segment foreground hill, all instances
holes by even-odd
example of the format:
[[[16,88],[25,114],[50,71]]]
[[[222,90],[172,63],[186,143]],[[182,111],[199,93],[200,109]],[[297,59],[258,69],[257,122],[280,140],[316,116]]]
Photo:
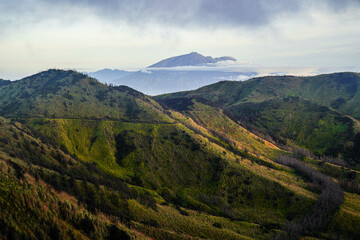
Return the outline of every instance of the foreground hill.
[[[345,193],[344,200],[342,191],[334,181],[311,169],[310,177],[294,165],[278,162],[280,155],[293,156],[271,143],[251,133],[225,115],[221,109],[211,106],[206,101],[188,100],[171,102],[173,110],[159,104],[147,96],[126,87],[110,87],[84,75],[72,71],[50,70],[10,84],[0,89],[2,105],[0,123],[0,206],[5,210],[0,212],[0,238],[9,239],[192,239],[272,239],[282,233],[298,237],[302,235],[323,238],[357,238],[360,231],[357,188],[351,187],[359,182],[359,175],[350,169],[337,167],[314,159],[306,158],[313,167],[335,178],[347,192],[351,190],[355,194]],[[317,222],[312,228],[294,232],[291,228],[282,228],[286,222],[291,227],[299,220],[309,225],[309,216],[316,216]],[[26,97],[22,96],[22,91],[28,93]]]
[[[334,74],[322,75],[311,77],[266,77],[256,78],[243,82],[224,81],[192,91],[159,96],[155,98],[163,101],[179,98],[198,98],[205,99],[227,111],[233,117],[240,121],[245,125],[266,133],[279,140],[283,139],[290,139],[316,153],[329,155],[334,157],[341,155],[350,162],[360,163],[358,157],[359,141],[359,122],[348,115],[359,118],[360,114],[360,95],[358,88],[360,81],[360,75],[356,73],[336,73]]]

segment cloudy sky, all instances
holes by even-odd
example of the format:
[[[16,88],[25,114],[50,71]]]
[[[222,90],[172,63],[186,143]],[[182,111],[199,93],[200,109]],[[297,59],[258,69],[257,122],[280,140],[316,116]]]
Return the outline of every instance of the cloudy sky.
[[[104,68],[132,69],[146,67],[162,59],[195,51],[205,55],[210,55],[215,57],[227,55],[232,56],[244,62],[260,66],[275,67],[305,67],[340,71],[344,70],[360,71],[360,0],[100,0],[0,0],[0,78],[9,79],[17,79],[50,68],[60,68],[84,70],[96,70]]]

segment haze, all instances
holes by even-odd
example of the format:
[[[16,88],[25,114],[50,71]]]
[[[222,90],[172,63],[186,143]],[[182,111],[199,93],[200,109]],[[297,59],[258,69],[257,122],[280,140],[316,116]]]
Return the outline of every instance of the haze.
[[[50,68],[76,69],[80,71],[93,71],[104,68],[132,69],[145,67],[165,58],[194,51],[213,56],[232,56],[243,62],[269,67],[302,67],[320,69],[331,71],[360,71],[360,0],[324,0],[320,1],[300,0],[244,0],[240,1],[228,0],[185,0],[181,1],[165,0],[148,1],[144,0],[130,1],[107,0],[103,1],[87,0],[65,0],[60,2],[53,0],[2,0],[0,4],[0,78],[14,80]]]

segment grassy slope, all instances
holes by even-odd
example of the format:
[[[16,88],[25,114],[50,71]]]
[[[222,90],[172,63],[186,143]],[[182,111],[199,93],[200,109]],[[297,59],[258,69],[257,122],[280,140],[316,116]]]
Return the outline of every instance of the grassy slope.
[[[56,182],[54,176],[60,177],[58,170],[65,168],[69,171],[79,169],[82,173],[87,172],[86,167],[62,152],[54,146],[45,144],[31,135],[30,131],[18,123],[12,123],[8,120],[0,118],[0,163],[1,167],[0,188],[0,203],[2,211],[0,213],[1,237],[7,239],[90,239],[107,237],[112,225],[125,235],[135,235],[118,221],[112,222],[103,215],[90,212],[72,196],[56,189],[50,184],[40,179],[52,176],[52,183]],[[75,179],[75,185],[81,186]]]
[[[208,100],[220,106],[225,107],[235,104],[246,102],[260,102],[280,97],[297,96],[313,101],[317,103],[333,107],[333,108],[346,113],[357,118],[360,118],[360,109],[359,105],[360,95],[359,89],[360,77],[358,73],[336,73],[332,74],[327,74],[310,77],[276,76],[261,77],[242,82],[234,81],[224,81],[207,86],[201,88],[193,91],[162,95],[155,98],[160,99],[183,97],[200,97]]]
[[[35,238],[52,239],[97,239],[109,236],[112,228],[116,227],[118,236],[124,234],[142,240],[147,235],[159,238],[173,239],[184,238],[201,234],[208,239],[213,233],[227,239],[248,239],[246,235],[256,236],[261,234],[261,230],[256,224],[234,223],[223,217],[214,217],[208,214],[195,211],[181,211],[169,206],[159,206],[158,210],[153,210],[140,204],[138,198],[128,200],[127,208],[117,213],[115,206],[104,203],[111,211],[105,215],[101,212],[92,213],[87,210],[89,203],[84,203],[80,196],[72,194],[73,188],[64,191],[52,188],[54,184],[53,180],[58,173],[55,166],[64,166],[60,173],[67,178],[75,168],[84,168],[75,174],[75,188],[80,188],[80,191],[95,189],[103,193],[95,195],[102,203],[110,200],[106,196],[115,193],[112,188],[105,185],[96,186],[88,181],[84,190],[84,181],[80,173],[88,172],[81,163],[67,155],[60,152],[62,159],[68,162],[59,162],[58,157],[52,158],[53,151],[59,150],[42,142],[28,134],[29,130],[18,124],[10,124],[8,120],[1,119],[1,126],[0,162],[2,174],[0,180],[0,204],[5,205],[1,214],[1,236],[11,239],[15,237],[35,239]],[[129,224],[139,230],[129,229],[121,223],[123,214],[129,214],[128,217],[132,220]],[[221,231],[212,225],[216,220],[224,224]],[[89,173],[95,177],[99,175],[99,171]],[[197,225],[201,226],[201,232],[195,231]],[[36,162],[42,165],[34,164],[36,158],[44,158]],[[238,233],[239,229],[247,234],[243,235]],[[24,162],[22,154],[27,154]],[[146,212],[153,213],[146,217]],[[126,193],[118,190],[121,195]],[[182,230],[186,234],[180,234]],[[124,200],[121,196],[120,202]],[[136,191],[141,191],[142,187]],[[38,173],[42,173],[39,177]],[[158,197],[163,202],[162,198]]]
[[[251,173],[241,166],[232,162],[228,165],[227,161],[235,161],[230,152],[215,144],[211,143],[205,138],[196,135],[182,125],[176,124],[151,124],[123,123],[108,121],[91,122],[82,120],[48,120],[49,123],[34,127],[44,132],[51,132],[50,136],[57,132],[61,132],[66,135],[60,135],[56,141],[66,146],[69,151],[83,161],[95,162],[99,168],[106,172],[130,180],[134,184],[139,184],[147,188],[155,190],[164,196],[177,201],[184,201],[180,204],[216,213],[220,211],[221,204],[228,205],[230,197],[230,207],[244,207],[248,204],[246,198],[252,195],[249,207],[249,212],[253,208],[266,208],[270,212],[273,207],[273,199],[267,200],[263,193],[279,195],[279,205],[284,204],[281,199],[289,198],[281,193],[280,186]],[[126,137],[130,138],[135,149],[117,163],[115,156],[116,143],[113,137],[121,133],[126,133]],[[245,182],[250,178],[252,189],[247,187],[250,183],[237,186],[237,193],[230,189],[229,182],[230,178],[235,183]],[[205,201],[207,193],[210,198],[217,198],[221,203],[213,206]],[[66,131],[53,126],[59,122],[66,122]],[[263,181],[267,182],[268,188],[262,190]],[[235,206],[235,202],[244,202],[244,205]],[[230,190],[235,196],[228,196]],[[218,157],[227,160],[222,162]],[[89,141],[96,137],[95,142]],[[276,211],[283,209],[278,206]],[[81,126],[80,131],[75,128]],[[250,189],[251,195],[247,193]],[[230,174],[231,178],[225,175]]]
[[[288,138],[305,147],[317,154],[324,154],[334,156],[341,155],[350,161],[357,161],[360,134],[357,126],[359,122],[351,117],[341,113],[341,111],[356,117],[360,114],[359,109],[360,103],[358,87],[360,78],[358,73],[337,73],[310,77],[294,77],[290,76],[278,77],[266,77],[256,78],[243,82],[236,82],[226,81],[207,86],[194,91],[169,94],[156,97],[160,101],[169,101],[185,97],[204,99],[224,109],[234,117],[242,121],[245,125],[257,128],[277,138]],[[289,96],[297,96],[301,98],[286,98]],[[313,102],[307,102],[302,99],[307,99]],[[331,108],[323,108],[324,105]]]
[[[5,86],[0,89],[0,115],[7,117],[30,117],[73,118],[102,119],[116,119],[125,121],[154,122],[168,122],[166,116],[158,113],[157,104],[150,98],[138,92],[127,87],[109,87],[87,76],[73,71],[50,70],[11,83]]]
[[[333,107],[333,108],[350,115],[356,118],[360,118],[360,108],[359,104],[360,98],[360,93],[359,89],[360,85],[360,77],[359,73],[338,73],[334,74],[319,75],[315,77],[309,78],[305,78],[303,83],[301,87],[296,94],[303,98],[308,99],[321,104]]]
[[[131,207],[141,204],[151,204],[152,201],[142,195],[148,193],[154,197],[158,203],[166,202],[199,211],[213,219],[210,215],[223,216],[241,221],[240,226],[243,232],[260,230],[257,224],[274,224],[272,228],[279,228],[285,221],[301,214],[303,209],[309,209],[313,200],[306,195],[305,184],[292,174],[275,170],[265,178],[254,169],[261,169],[266,167],[252,163],[243,156],[242,165],[236,161],[237,157],[232,152],[189,129],[171,116],[178,113],[164,110],[157,103],[143,95],[129,89],[112,89],[76,73],[52,70],[11,84],[2,94],[4,94],[2,111],[10,109],[6,116],[21,117],[22,121],[35,130],[32,134],[62,149],[35,156],[40,152],[38,139],[25,141],[19,145],[21,134],[16,133],[10,142],[4,141],[3,151],[6,159],[14,157],[25,162],[31,167],[26,171],[41,178],[56,189],[65,191],[87,205],[87,209],[98,209],[121,219],[137,219],[136,211],[132,212]],[[163,226],[156,223],[159,219],[141,223],[132,223],[151,235],[160,233],[149,233],[151,227],[166,228],[165,235],[170,231],[175,237],[180,225]],[[292,179],[301,191],[294,194],[292,188],[271,179],[272,174]],[[120,193],[128,197],[120,199],[128,208],[118,208],[107,199]],[[112,181],[121,181],[132,190],[113,189]],[[102,101],[95,96],[100,91],[107,93]],[[116,107],[110,105],[111,94],[115,96]],[[135,108],[123,104],[128,102],[136,102]],[[29,96],[21,96],[19,89],[28,92]],[[11,123],[4,123],[7,128],[16,130]],[[210,236],[214,230],[208,232],[195,233]],[[242,238],[231,229],[234,238]],[[74,186],[67,186],[68,177]],[[269,232],[266,238],[274,234],[274,230]],[[65,118],[74,113],[74,119]],[[25,103],[20,99],[24,97],[29,100]],[[42,118],[53,114],[55,118]],[[90,182],[82,185],[77,181]],[[213,139],[217,137],[208,132]],[[216,229],[213,225],[206,228]],[[30,115],[37,118],[25,118]],[[58,105],[64,100],[66,104]],[[74,159],[69,162],[63,159]],[[81,109],[89,109],[88,113]],[[36,104],[40,104],[32,111]],[[252,223],[247,225],[243,221]],[[81,101],[84,96],[87,100]]]
[[[127,119],[127,107],[121,110],[125,121],[99,119],[104,118],[103,111],[99,111],[99,116],[86,115],[81,119],[70,119],[60,115],[56,119],[42,118],[27,118],[22,121],[42,134],[31,132],[20,124],[11,124],[7,120],[3,120],[2,139],[10,135],[10,141],[0,140],[2,160],[6,165],[14,160],[23,165],[23,170],[33,176],[37,176],[58,191],[64,191],[84,205],[83,209],[94,215],[97,209],[106,215],[105,219],[101,214],[89,225],[104,229],[98,233],[104,236],[110,233],[115,220],[117,228],[129,235],[140,237],[141,233],[157,239],[174,239],[195,237],[232,239],[261,238],[266,239],[273,238],[277,231],[286,220],[290,220],[308,211],[316,196],[302,179],[298,178],[290,169],[279,166],[271,161],[278,151],[276,147],[247,132],[216,109],[195,101],[194,108],[185,115],[164,109],[156,103],[144,96],[135,97],[133,93],[125,96],[146,106],[146,108],[136,107],[143,112]],[[74,231],[90,237],[97,232],[86,227],[81,229],[66,217]],[[24,118],[26,112],[26,107],[21,107],[13,112]],[[19,175],[15,167],[11,167],[9,178]],[[97,100],[90,95],[90,104],[95,107]],[[221,133],[232,132],[229,139],[224,139]],[[23,229],[22,223],[14,219],[13,224]],[[74,110],[83,105],[75,101],[72,106]],[[5,192],[10,192],[6,179],[1,179],[5,184]],[[151,114],[156,114],[155,121],[149,121]],[[37,188],[40,183],[32,182],[32,187]],[[20,188],[15,194],[21,194],[25,190]],[[54,147],[51,141],[43,136],[55,140]],[[123,222],[133,229],[124,227]],[[355,216],[351,223],[358,220]],[[249,148],[246,154],[243,148]],[[55,197],[60,194],[55,191]],[[49,104],[48,109],[54,108]],[[102,225],[96,221],[103,221]]]
[[[243,129],[239,126],[236,130],[231,128],[235,123],[222,114],[220,110],[208,105],[205,105],[196,100],[178,98],[174,98],[174,101],[167,102],[171,107],[182,111],[187,117],[178,118],[178,119],[188,124],[192,123],[193,127],[198,129],[203,135],[210,134],[206,131],[210,129],[227,132],[227,136],[231,136],[232,141],[236,139],[238,131]],[[321,238],[340,239],[357,239],[359,230],[357,226],[360,220],[358,205],[359,195],[355,194],[346,193],[345,200],[339,212],[335,214],[327,228],[316,235]],[[296,124],[296,118],[302,121],[311,121],[310,127],[314,125],[319,124],[320,133],[330,133],[321,128],[322,121],[323,119],[334,122],[334,118],[344,118],[344,116],[325,107],[320,107],[316,104],[305,102],[301,99],[287,98],[289,104],[288,108],[280,108],[280,110],[292,110],[289,107],[295,107],[289,102],[296,100],[296,108],[305,108],[303,113],[309,113],[317,112],[321,115],[327,115],[327,118],[322,117],[321,121],[314,115],[308,118],[300,117],[293,113],[270,111],[268,114],[273,114],[281,118],[282,114],[287,115],[289,119],[293,119],[286,124]],[[341,168],[338,166],[320,161],[310,160],[317,163],[312,167],[334,178],[338,181],[343,181],[354,175],[354,170]],[[275,148],[271,151],[270,147],[252,145],[254,150],[253,153],[265,159],[275,156],[270,152],[280,152]],[[339,121],[334,123],[341,125],[337,128],[330,128],[333,130],[341,130],[333,134],[346,134],[347,125],[342,123],[350,121],[346,118],[345,121]],[[251,141],[248,135],[242,134],[242,137],[247,136],[247,139],[242,138],[238,147],[246,146],[250,143],[259,142],[257,141]],[[269,169],[265,172],[257,165],[253,170],[260,172],[265,176],[271,178]],[[275,125],[279,131],[283,129],[284,123],[282,123],[282,127],[277,126],[278,122],[274,120]],[[256,111],[254,108],[257,104],[250,104],[249,110]],[[273,100],[268,103],[278,103],[283,103],[277,100]],[[359,174],[354,181],[359,185]],[[305,128],[303,134],[311,134]],[[195,123],[187,116],[196,119]],[[262,122],[265,125],[266,114]],[[267,150],[262,152],[258,147]],[[282,183],[286,182],[285,178],[282,178]],[[299,191],[299,189],[294,188],[295,191]],[[245,160],[242,164],[246,165]],[[202,125],[196,125],[196,122]],[[250,165],[246,166],[251,169]],[[166,104],[166,101],[161,102]],[[319,134],[315,132],[314,135]],[[321,135],[317,135],[319,138]]]
[[[232,167],[227,167],[224,171],[224,175],[219,182],[219,186],[222,186],[222,193],[226,195],[226,199],[229,199],[228,194],[237,194],[234,190],[235,185],[240,193],[238,197],[232,197],[236,203],[234,210],[238,208],[243,210],[233,217],[244,220],[237,222],[231,222],[227,219],[222,217],[214,217],[205,212],[216,214],[222,210],[216,210],[216,203],[206,205],[192,198],[194,192],[199,192],[199,187],[209,188],[205,182],[201,185],[197,185],[203,181],[209,182],[209,179],[200,176],[200,180],[194,178],[195,173],[189,174],[191,170],[185,168],[185,172],[181,172],[183,180],[188,187],[185,190],[181,185],[185,184],[180,180],[172,177],[180,172],[175,172],[183,169],[186,164],[182,164],[171,172],[167,171],[169,166],[163,166],[164,168],[159,170],[158,175],[165,179],[161,181],[161,187],[158,189],[161,194],[166,187],[167,196],[171,191],[177,192],[179,196],[179,204],[189,208],[195,208],[206,212],[189,211],[189,216],[185,217],[178,212],[180,211],[170,207],[162,207],[154,214],[150,214],[152,217],[147,221],[143,221],[144,212],[152,210],[142,206],[135,200],[129,201],[130,218],[134,220],[133,225],[150,236],[157,237],[171,236],[175,238],[180,236],[175,232],[183,231],[188,235],[208,237],[214,234],[232,239],[243,239],[242,235],[255,237],[261,235],[262,228],[258,224],[267,224],[272,223],[276,226],[284,221],[284,215],[295,214],[298,212],[296,204],[291,203],[295,198],[304,203],[311,203],[300,195],[291,196],[290,192],[281,187],[281,186],[265,180],[261,177],[248,172],[240,166]],[[49,161],[58,167],[65,163],[59,162],[52,157],[53,147],[45,145],[38,140],[28,135],[29,131],[25,129],[19,124],[13,125],[4,120],[2,131],[2,139],[6,136],[10,136],[5,144],[5,140],[2,140],[1,150],[3,164],[8,165],[9,161],[13,161],[23,166],[24,171],[33,176],[28,179],[34,178],[40,169],[54,178],[57,168],[50,164],[50,167],[42,161]],[[5,188],[4,192],[10,192],[8,180],[10,178],[10,182],[15,181],[13,176],[18,173],[12,168],[10,177],[3,177],[2,182]],[[71,175],[72,169],[76,166],[82,165],[81,162],[69,164],[65,164],[67,170],[61,174],[66,176]],[[153,175],[141,177],[145,187],[152,183],[152,178],[157,177]],[[103,230],[99,234],[106,235],[112,223],[106,222],[102,226]],[[23,223],[14,220],[11,224],[20,229],[24,229]],[[42,184],[29,180],[31,188],[41,188]],[[220,222],[224,230],[220,231],[212,225],[216,221]],[[13,193],[22,195],[25,190],[22,188],[12,188],[17,190]],[[199,170],[200,174],[207,173],[210,177],[214,174],[207,172],[204,168]],[[263,236],[267,240],[275,232],[271,231]],[[230,180],[226,176],[231,172],[233,185],[228,181]],[[86,235],[82,231],[75,228],[74,233]],[[45,151],[40,161],[36,155]],[[59,195],[55,190],[52,198],[57,199]],[[94,217],[95,221],[105,221],[106,219]],[[209,198],[213,197],[213,201],[217,199],[216,196],[208,194]],[[90,175],[99,176],[97,170]],[[56,209],[57,205],[61,203],[56,202],[52,209]],[[147,126],[144,132],[140,131],[144,134],[149,132]],[[248,191],[245,196],[241,196],[244,190]],[[8,202],[9,199],[3,197],[4,203]],[[241,182],[245,182],[242,187],[237,186]],[[26,161],[22,160],[24,154],[27,156]],[[71,228],[72,220],[66,225]],[[164,201],[161,197],[157,197],[161,203]],[[30,208],[28,211],[42,211]],[[81,176],[75,175],[80,179],[74,181],[81,181]],[[43,223],[38,221],[40,229]],[[67,194],[74,194],[71,189]],[[64,228],[59,222],[60,230]],[[66,120],[71,122],[82,120]],[[185,159],[177,159],[183,163]],[[151,170],[148,169],[145,171],[150,174]],[[40,179],[48,179],[41,175]],[[195,182],[192,184],[188,184],[190,180]],[[44,151],[37,150],[38,148],[45,149]],[[130,234],[135,234],[130,231],[125,229]],[[167,127],[174,127],[171,125],[164,125]],[[18,148],[16,142],[21,143]],[[268,200],[264,200],[264,193]],[[105,187],[106,191],[113,192]],[[55,184],[49,180],[50,185]],[[170,225],[168,218],[172,219]],[[54,121],[66,121],[64,120],[51,120]],[[129,126],[124,128],[129,131]],[[127,122],[125,125],[133,125]],[[186,151],[182,147],[180,151]],[[206,161],[202,163],[210,165]],[[168,172],[168,178],[164,172]],[[266,190],[263,186],[269,186]],[[248,198],[252,194],[250,202]],[[202,229],[200,232],[194,229]],[[23,232],[27,235],[31,232]],[[193,167],[197,168],[192,161]],[[90,236],[95,233],[89,232]],[[58,221],[65,221],[60,218]],[[41,204],[47,204],[46,201]],[[31,212],[29,216],[34,215]],[[48,234],[46,231],[42,234]],[[240,201],[244,202],[239,205]],[[201,197],[205,199],[205,195]],[[34,195],[33,198],[38,199]],[[122,226],[120,222],[118,226]],[[179,134],[183,133],[180,130]],[[70,162],[71,157],[68,157]],[[133,175],[129,174],[130,178]],[[292,211],[290,206],[293,206]],[[6,216],[5,219],[10,219]],[[144,188],[141,187],[139,191]],[[158,230],[153,231],[154,228]]]
[[[336,165],[318,160],[311,159],[309,158],[305,158],[304,161],[315,169],[331,177],[337,181],[343,189],[345,193],[344,201],[340,208],[340,210],[336,212],[328,225],[322,232],[323,233],[318,233],[319,236],[326,239],[357,239],[360,237],[359,232],[360,234],[360,207],[360,197],[359,192],[355,193],[349,193],[354,189],[348,187],[345,183],[350,180],[358,187],[360,183],[360,175],[358,171]]]
[[[340,154],[345,154],[351,150],[347,146],[353,146],[355,136],[357,132],[354,126],[358,121],[331,109],[299,98],[289,97],[291,98],[276,99],[267,101],[260,103],[250,103],[235,105],[231,108],[231,113],[238,119],[246,123],[264,131],[277,138],[287,138],[293,140],[299,145],[307,148],[314,153],[320,155],[326,155],[337,156]]]

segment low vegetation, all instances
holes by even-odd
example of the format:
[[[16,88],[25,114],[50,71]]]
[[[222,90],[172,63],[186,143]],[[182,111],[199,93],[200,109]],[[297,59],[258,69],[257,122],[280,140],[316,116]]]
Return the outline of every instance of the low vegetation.
[[[204,99],[179,99],[159,104],[149,97],[129,88],[102,85],[95,80],[73,71],[50,70],[17,82],[13,82],[0,87],[1,103],[0,112],[7,118],[0,117],[0,208],[0,239],[240,239],[264,239],[305,237],[333,239],[354,239],[358,237],[360,222],[359,208],[360,198],[358,194],[359,174],[349,162],[333,157],[318,156],[299,147],[293,142],[287,147],[279,145],[265,134],[267,140],[250,132],[235,118]]]

